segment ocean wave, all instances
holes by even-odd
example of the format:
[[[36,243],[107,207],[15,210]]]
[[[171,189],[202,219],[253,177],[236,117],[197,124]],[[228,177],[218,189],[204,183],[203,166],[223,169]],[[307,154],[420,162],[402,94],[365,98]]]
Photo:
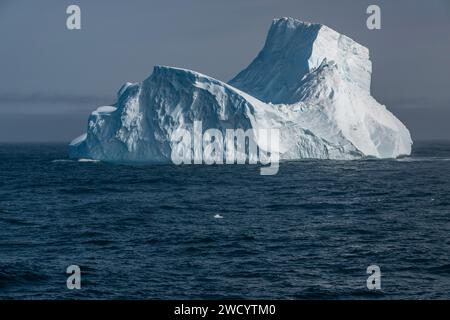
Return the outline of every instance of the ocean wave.
[[[50,161],[53,163],[60,163],[71,162],[75,162],[74,160],[68,159],[57,159]]]
[[[405,158],[400,158],[396,159],[396,161],[401,162],[433,162],[446,161],[450,161],[450,158],[432,157],[403,157]]]
[[[96,163],[100,162],[100,160],[90,159],[84,158],[80,158],[82,159],[78,159],[78,162],[89,162]]]

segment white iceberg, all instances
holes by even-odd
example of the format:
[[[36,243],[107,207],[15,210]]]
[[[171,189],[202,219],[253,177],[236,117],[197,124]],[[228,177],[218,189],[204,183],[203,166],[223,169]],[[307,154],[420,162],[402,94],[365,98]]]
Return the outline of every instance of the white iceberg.
[[[202,74],[190,70],[161,66],[156,66],[151,76],[142,82],[125,84],[119,91],[117,101],[113,106],[103,106],[94,111],[89,118],[87,133],[71,142],[69,150],[71,158],[87,158],[107,161],[170,162],[172,148],[171,135],[177,129],[191,130],[195,121],[202,121],[203,129],[214,128],[223,132],[227,129],[246,129],[274,128],[279,129],[281,134],[280,159],[357,159],[365,157],[392,158],[411,153],[412,140],[408,129],[391,113],[370,96],[371,64],[367,48],[323,25],[306,23],[290,18],[274,19],[263,49],[249,66],[227,84]],[[261,148],[261,141],[256,141]]]

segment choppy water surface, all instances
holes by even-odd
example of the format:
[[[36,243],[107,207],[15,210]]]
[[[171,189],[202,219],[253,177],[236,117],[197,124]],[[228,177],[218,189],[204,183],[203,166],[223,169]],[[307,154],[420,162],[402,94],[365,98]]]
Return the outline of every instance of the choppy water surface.
[[[134,299],[272,298],[309,299],[450,298],[450,143],[418,143],[412,157],[397,160],[336,162],[332,161],[305,161],[282,163],[277,176],[260,176],[257,166],[184,166],[160,165],[134,166],[68,160],[66,145],[0,145],[0,298],[19,299],[123,298]],[[382,274],[382,291],[374,293],[366,289],[366,268],[372,264],[380,265]],[[82,271],[82,289],[74,292],[66,288],[66,266],[78,264]]]

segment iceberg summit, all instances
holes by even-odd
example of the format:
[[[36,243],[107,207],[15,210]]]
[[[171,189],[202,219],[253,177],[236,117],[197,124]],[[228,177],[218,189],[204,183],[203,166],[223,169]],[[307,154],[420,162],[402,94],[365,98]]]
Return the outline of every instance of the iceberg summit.
[[[308,159],[325,159],[348,160],[370,157],[379,158],[394,158],[411,153],[412,140],[408,129],[390,112],[371,96],[370,89],[372,67],[368,49],[349,38],[324,25],[307,23],[291,18],[282,18],[273,20],[263,48],[249,66],[233,78],[228,84],[195,71],[164,66],[156,66],[150,76],[142,82],[124,84],[117,94],[117,101],[113,106],[101,106],[91,114],[88,121],[87,133],[73,140],[69,147],[70,158],[84,158],[107,161],[134,162],[170,162],[173,145],[171,134],[179,129],[192,130],[195,121],[202,121],[203,129],[214,128],[224,132],[228,129],[279,129],[280,135],[279,158],[285,160]]]

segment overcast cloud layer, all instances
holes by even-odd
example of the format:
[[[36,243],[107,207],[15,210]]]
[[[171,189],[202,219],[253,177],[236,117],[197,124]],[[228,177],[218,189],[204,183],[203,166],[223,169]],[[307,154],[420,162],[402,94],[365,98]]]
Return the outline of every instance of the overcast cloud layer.
[[[375,98],[389,107],[410,129],[414,139],[450,139],[449,121],[450,115],[450,1],[444,0],[417,1],[413,0],[380,1],[350,0],[339,1],[263,0],[180,0],[122,1],[114,0],[64,1],[60,0],[20,1],[0,1],[0,141],[67,141],[85,131],[88,115],[96,106],[112,103],[119,87],[126,81],[141,81],[150,74],[154,65],[161,64],[192,69],[226,81],[251,62],[263,45],[272,18],[290,16],[303,20],[325,24],[349,36],[370,49],[373,66],[372,94]],[[82,9],[82,31],[70,31],[66,29],[66,6],[77,3]],[[369,4],[379,4],[382,10],[382,30],[371,31],[366,28],[366,9]]]

